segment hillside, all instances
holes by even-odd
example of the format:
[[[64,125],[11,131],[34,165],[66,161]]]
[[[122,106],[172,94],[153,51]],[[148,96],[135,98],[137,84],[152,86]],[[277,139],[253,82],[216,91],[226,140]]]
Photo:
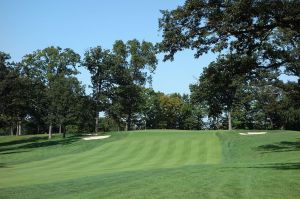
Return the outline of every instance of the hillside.
[[[300,194],[300,139],[300,133],[291,131],[270,131],[266,135],[244,136],[239,135],[237,131],[162,131],[156,130],[154,131],[138,131],[126,133],[112,133],[110,138],[103,140],[83,141],[81,137],[71,136],[64,140],[57,136],[52,140],[48,141],[45,135],[12,137],[0,137],[0,198],[144,198],[297,198]]]

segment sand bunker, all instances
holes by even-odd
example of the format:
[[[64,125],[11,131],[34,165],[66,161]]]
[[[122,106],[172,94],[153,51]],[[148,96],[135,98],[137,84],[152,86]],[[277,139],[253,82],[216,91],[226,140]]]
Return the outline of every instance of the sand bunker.
[[[93,134],[83,134],[81,135],[88,136],[97,136],[99,135],[95,133]]]
[[[111,135],[108,135],[104,136],[98,136],[86,137],[82,139],[85,140],[96,140],[101,139],[99,140],[103,139],[111,137],[109,136]]]
[[[238,133],[241,135],[260,135],[268,133],[266,132],[249,132],[245,133]]]

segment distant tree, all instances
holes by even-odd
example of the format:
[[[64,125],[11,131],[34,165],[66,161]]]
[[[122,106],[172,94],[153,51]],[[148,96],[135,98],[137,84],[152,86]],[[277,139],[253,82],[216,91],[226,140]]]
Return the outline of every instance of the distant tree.
[[[55,100],[62,97],[63,92],[55,92],[56,88],[55,87],[59,85],[57,82],[64,78],[68,78],[73,76],[79,73],[75,67],[80,61],[80,56],[73,51],[73,50],[68,48],[63,50],[59,47],[52,47],[52,46],[42,50],[38,50],[30,54],[24,56],[20,66],[24,74],[34,81],[41,82],[45,85],[46,92],[45,92],[48,104],[45,108],[47,113],[45,119],[49,126],[49,139],[51,139],[53,124],[57,120],[56,104]]]
[[[30,104],[31,94],[30,89],[31,91],[33,85],[31,81],[26,77],[20,76],[20,71],[16,68],[15,64],[8,62],[11,57],[7,54],[0,52],[0,102],[1,100],[0,109],[0,120],[5,123],[10,125],[11,130],[11,134],[13,134],[15,123],[17,128],[16,135],[22,135],[22,122],[27,115],[30,110]]]
[[[208,116],[214,118],[220,117],[223,112],[226,112],[228,117],[228,129],[232,131],[232,119],[231,115],[233,107],[236,102],[240,100],[236,94],[237,90],[242,87],[247,81],[254,77],[247,77],[243,71],[248,71],[255,62],[249,57],[242,57],[235,55],[230,54],[230,55],[219,57],[216,62],[212,62],[208,67],[204,69],[203,74],[201,75],[197,84],[191,86],[192,97],[201,104],[202,102],[208,106]]]
[[[95,102],[95,132],[98,133],[99,119],[99,112],[108,111],[108,106],[109,100],[112,94],[111,91],[112,87],[114,84],[114,72],[115,62],[114,55],[108,50],[102,49],[99,45],[98,47],[92,48],[85,52],[84,58],[82,62],[83,66],[88,69],[91,75],[91,79],[93,91],[93,98]]]
[[[114,96],[112,99],[111,111],[114,110],[115,119],[121,121],[125,121],[126,126],[125,130],[131,130],[132,128],[132,124],[133,120],[136,120],[137,114],[138,114],[142,111],[142,107],[144,103],[142,95],[142,89],[140,86],[136,85],[122,85],[117,88]]]
[[[199,130],[203,128],[203,121],[202,121],[204,114],[203,108],[198,104],[193,104],[191,99],[189,95],[184,94],[181,97],[183,101],[183,104],[180,111],[179,124],[179,128],[182,129],[186,129],[188,130],[195,129]]]
[[[95,106],[95,102],[92,98],[92,97],[87,95],[83,95],[76,99],[75,109],[73,113],[74,114],[73,121],[72,123],[78,125],[78,130],[81,132],[92,132],[94,129],[94,118],[96,113]]]
[[[70,124],[76,123],[75,119],[80,119],[75,115],[79,113],[76,109],[77,107],[76,103],[80,103],[79,97],[84,96],[84,91],[76,77],[68,77],[60,76],[55,79],[50,86],[49,91],[48,89],[49,95],[50,100],[51,98],[51,106],[53,109],[56,123],[59,125],[59,132],[61,135],[63,126],[64,125],[68,124],[66,123],[72,123]],[[63,131],[63,136],[65,139],[65,131]],[[80,107],[83,108],[85,107]]]
[[[1,127],[5,127],[8,123],[10,123],[9,119],[10,120],[8,112],[9,110],[7,106],[7,104],[10,100],[8,96],[9,94],[9,90],[11,90],[11,86],[10,88],[12,82],[15,78],[15,76],[12,77],[14,78],[9,78],[13,75],[10,72],[10,64],[8,61],[10,58],[11,57],[7,54],[3,52],[0,52],[0,102],[1,100],[0,107],[0,121]],[[11,123],[11,135],[13,132],[13,127]]]
[[[151,82],[151,76],[150,74],[154,72],[157,63],[156,54],[156,50],[153,44],[149,42],[144,41],[140,42],[135,39],[129,41],[125,44],[124,42],[120,40],[115,42],[112,50],[115,57],[115,81],[116,85],[114,88],[112,100],[112,108],[115,112],[114,116],[117,121],[125,120],[127,129],[131,130],[132,120],[135,114],[141,112],[143,108],[143,88],[147,82]]]
[[[291,82],[283,83],[276,85],[284,91],[283,99],[281,103],[282,105],[283,111],[283,118],[284,124],[283,126],[285,129],[300,130],[300,81],[296,82]]]
[[[145,101],[142,112],[144,116],[145,121],[146,125],[145,123],[146,128],[154,129],[158,129],[159,128],[159,124],[162,120],[162,112],[160,104],[159,96],[163,95],[163,93],[157,92],[150,88],[143,90],[144,100]]]
[[[173,129],[180,128],[180,119],[182,107],[184,103],[179,94],[173,93],[175,94],[167,95],[161,95],[160,98],[160,102],[162,113],[163,121],[165,121],[165,124],[162,124],[162,127],[170,129]]]
[[[300,1],[295,0],[289,1],[230,1],[186,0],[184,5],[180,6],[173,10],[166,10],[162,11],[162,16],[159,20],[159,26],[162,33],[163,40],[158,44],[159,51],[165,53],[164,60],[173,60],[176,53],[185,49],[190,49],[195,51],[195,58],[199,58],[202,55],[209,52],[224,54],[235,55],[251,62],[249,63],[235,64],[230,76],[226,73],[228,64],[220,64],[215,72],[208,73],[220,60],[214,63],[204,72],[202,82],[199,86],[194,87],[194,93],[198,93],[199,100],[205,100],[209,109],[209,115],[213,117],[212,121],[218,120],[225,108],[228,113],[234,103],[234,98],[236,91],[235,85],[239,80],[239,76],[246,76],[248,80],[255,79],[255,76],[260,76],[262,70],[270,70],[275,73],[283,69],[283,72],[288,75],[292,75],[298,77],[298,83],[285,87],[285,93],[293,93],[296,91],[299,97],[300,83],[300,59],[299,55],[300,51],[300,19],[299,15],[300,11]],[[267,113],[269,119],[275,119],[275,115],[270,116],[270,110],[275,107],[267,104],[275,104],[272,102],[264,102],[264,105],[260,104],[256,111],[248,112],[249,116],[244,115],[244,119],[254,119],[259,116],[262,120]],[[298,110],[299,107],[290,104],[293,110]],[[298,118],[297,113],[292,116],[286,118]],[[221,82],[220,80],[221,75],[225,77]],[[296,104],[298,103],[293,100],[288,101]],[[204,78],[204,76],[210,76],[214,78]],[[234,111],[235,114],[242,115],[236,111]],[[248,106],[240,106],[248,109]],[[235,84],[231,79],[235,79]],[[294,113],[298,111],[289,111]]]
[[[154,129],[161,128],[186,129],[198,129],[198,130],[203,128],[203,123],[202,119],[204,115],[203,108],[196,104],[192,103],[190,96],[186,94],[182,95],[175,93],[168,95],[161,92],[156,92],[152,89],[145,89],[144,94],[145,102],[143,108],[143,114],[145,118],[146,126],[148,128]]]

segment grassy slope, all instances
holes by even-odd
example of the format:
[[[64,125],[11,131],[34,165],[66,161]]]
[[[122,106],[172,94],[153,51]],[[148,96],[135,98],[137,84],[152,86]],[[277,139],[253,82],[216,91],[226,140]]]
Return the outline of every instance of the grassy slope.
[[[62,141],[58,138],[49,142],[42,136],[38,137],[22,137],[18,138],[0,137],[0,198],[125,198],[215,198],[297,198],[300,194],[299,182],[300,176],[300,132],[274,132],[266,135],[252,136],[241,136],[234,132],[204,132],[206,133],[177,131],[171,133],[167,132],[152,131],[150,132],[113,134],[111,138],[105,140],[83,141],[75,137]]]

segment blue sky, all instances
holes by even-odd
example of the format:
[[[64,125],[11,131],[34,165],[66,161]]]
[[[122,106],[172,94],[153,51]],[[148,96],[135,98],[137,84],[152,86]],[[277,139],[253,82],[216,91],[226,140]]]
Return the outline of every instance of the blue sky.
[[[158,19],[161,15],[159,10],[168,9],[173,9],[185,2],[182,0],[153,0],[149,1],[133,0],[55,0],[48,1],[34,0],[0,0],[0,24],[1,28],[0,35],[0,50],[10,54],[14,61],[19,61],[26,54],[30,53],[35,50],[44,48],[52,45],[64,48],[71,48],[81,55],[89,48],[100,45],[104,48],[110,49],[115,40],[121,39],[125,41],[135,38],[158,43],[161,39],[161,34],[158,30]],[[189,84],[195,82],[202,71],[203,67],[207,65],[217,57],[212,54],[205,55],[199,59],[195,60],[191,51],[185,51],[175,55],[175,61],[171,62],[162,62],[162,55],[158,55],[159,61],[153,79],[153,88],[157,91],[161,91],[167,93],[179,92],[180,93],[189,93]],[[90,84],[90,79],[88,72],[80,68],[81,74],[78,78],[85,84]]]

